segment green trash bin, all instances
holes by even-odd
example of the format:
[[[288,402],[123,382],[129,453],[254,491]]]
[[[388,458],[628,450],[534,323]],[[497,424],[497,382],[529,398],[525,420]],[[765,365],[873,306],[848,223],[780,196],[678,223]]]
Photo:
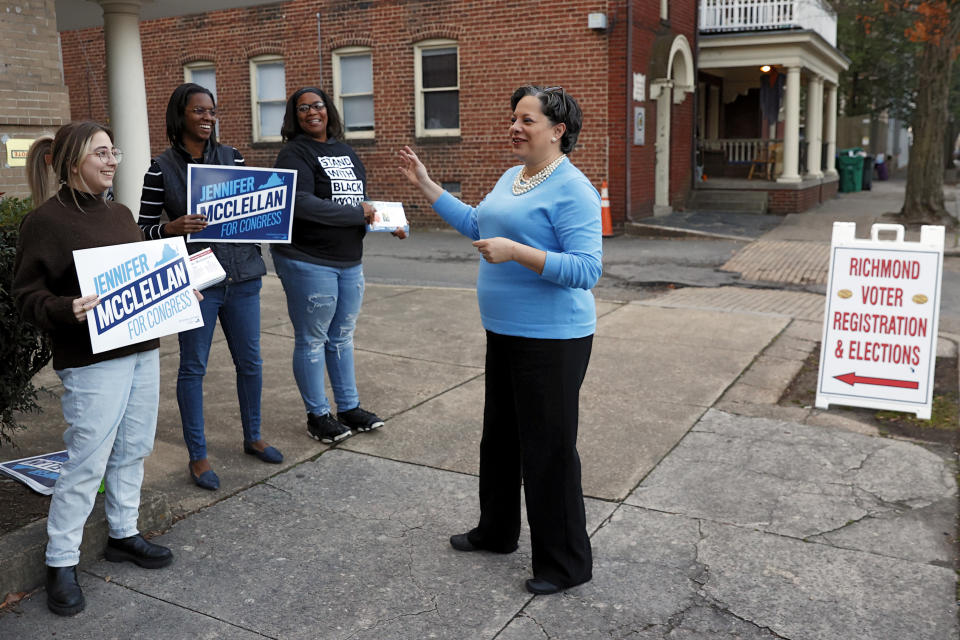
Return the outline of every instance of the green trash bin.
[[[837,159],[837,167],[839,174],[839,191],[843,193],[859,192],[862,188],[864,157],[861,155],[862,149],[858,148],[852,148],[839,151]]]

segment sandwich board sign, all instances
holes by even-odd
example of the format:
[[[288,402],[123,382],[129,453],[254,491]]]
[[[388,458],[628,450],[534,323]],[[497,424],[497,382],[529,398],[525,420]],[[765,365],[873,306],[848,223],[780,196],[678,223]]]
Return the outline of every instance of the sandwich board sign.
[[[208,226],[201,231],[187,235],[187,242],[199,241],[212,242],[290,243],[293,220],[293,211],[297,174],[296,170],[189,164],[187,179],[187,212],[206,216]]]
[[[203,322],[199,303],[194,294],[188,255],[183,238],[177,237],[78,250],[73,252],[76,269],[82,295],[97,294],[100,302],[86,313],[93,354],[202,326]]]
[[[929,420],[932,406],[943,258],[944,226],[922,226],[920,242],[905,242],[903,225],[876,224],[871,227],[871,239],[856,239],[856,223],[834,222],[819,372],[815,405],[820,409],[837,404],[915,413],[918,418]],[[895,240],[880,240],[880,232],[895,232]]]

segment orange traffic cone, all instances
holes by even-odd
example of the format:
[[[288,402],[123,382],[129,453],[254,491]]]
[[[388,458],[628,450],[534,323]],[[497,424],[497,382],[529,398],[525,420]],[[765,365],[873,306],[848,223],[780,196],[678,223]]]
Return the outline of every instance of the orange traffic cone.
[[[608,189],[606,180],[602,181],[600,194],[601,198],[602,237],[612,237],[613,235],[612,223],[609,198]]]

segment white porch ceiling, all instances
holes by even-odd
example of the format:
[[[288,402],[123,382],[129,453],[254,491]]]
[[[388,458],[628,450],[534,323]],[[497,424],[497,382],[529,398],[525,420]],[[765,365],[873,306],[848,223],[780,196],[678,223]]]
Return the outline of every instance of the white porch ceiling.
[[[165,17],[195,14],[224,9],[238,8],[277,3],[266,0],[141,0],[141,21]],[[103,12],[99,3],[93,0],[55,0],[55,6],[58,31],[63,31],[99,27],[103,26]]]

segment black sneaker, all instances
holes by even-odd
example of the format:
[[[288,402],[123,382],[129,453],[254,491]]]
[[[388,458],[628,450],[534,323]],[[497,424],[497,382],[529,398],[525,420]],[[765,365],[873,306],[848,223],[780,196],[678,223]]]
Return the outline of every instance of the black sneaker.
[[[319,415],[308,413],[307,426],[308,433],[311,437],[324,443],[330,444],[338,442],[352,435],[351,429],[339,422],[329,413]]]
[[[347,411],[338,413],[337,417],[339,421],[351,428],[361,432],[366,432],[384,426],[384,421],[372,413],[359,407]]]

